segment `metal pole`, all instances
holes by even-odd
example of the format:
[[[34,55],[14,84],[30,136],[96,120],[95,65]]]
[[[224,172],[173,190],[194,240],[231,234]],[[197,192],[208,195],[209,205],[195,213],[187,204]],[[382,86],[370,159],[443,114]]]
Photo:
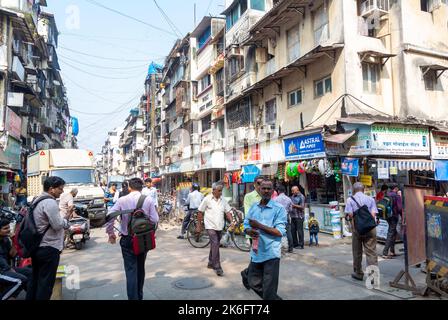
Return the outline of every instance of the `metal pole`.
[[[155,145],[155,102],[156,82],[156,75],[155,73],[151,75],[151,124],[150,122],[151,130],[151,169],[155,167],[155,149],[154,151]]]

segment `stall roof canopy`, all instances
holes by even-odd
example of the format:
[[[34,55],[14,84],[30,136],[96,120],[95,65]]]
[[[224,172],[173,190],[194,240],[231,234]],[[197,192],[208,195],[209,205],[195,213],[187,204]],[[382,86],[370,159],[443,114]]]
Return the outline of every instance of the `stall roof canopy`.
[[[339,144],[343,144],[357,133],[357,130],[353,130],[345,133],[333,134],[328,134],[324,135],[324,141]]]
[[[430,160],[418,159],[377,159],[378,167],[381,168],[385,168],[396,167],[400,170],[404,170],[409,171],[409,170],[416,171],[435,171],[435,162]]]

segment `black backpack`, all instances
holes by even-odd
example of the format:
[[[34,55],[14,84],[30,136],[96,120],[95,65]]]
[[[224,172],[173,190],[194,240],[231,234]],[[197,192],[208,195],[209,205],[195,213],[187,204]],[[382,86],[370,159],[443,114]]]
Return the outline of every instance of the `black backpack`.
[[[18,240],[22,255],[23,258],[29,258],[39,247],[45,234],[50,229],[50,223],[47,227],[43,234],[39,233],[35,222],[34,215],[34,211],[37,206],[41,201],[54,198],[47,196],[43,196],[45,197],[38,198],[32,203],[29,209],[28,213],[24,218],[20,226]]]
[[[365,235],[377,226],[376,222],[374,218],[371,214],[367,206],[366,205],[362,206],[361,207],[353,196],[350,198],[357,204],[358,208],[354,213],[354,222],[355,228],[358,234],[362,236],[363,235]]]
[[[139,255],[147,252],[156,248],[155,237],[156,225],[152,224],[149,218],[147,217],[142,209],[146,196],[143,195],[139,198],[136,209],[133,212],[129,214],[128,235],[132,237],[132,243],[133,251],[135,255]]]

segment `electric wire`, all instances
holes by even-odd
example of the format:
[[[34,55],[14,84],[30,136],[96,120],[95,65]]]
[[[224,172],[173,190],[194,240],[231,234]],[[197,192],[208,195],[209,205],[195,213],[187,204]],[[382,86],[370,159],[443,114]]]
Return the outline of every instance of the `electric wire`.
[[[169,18],[166,14],[164,10],[159,6],[156,0],[153,0],[154,3],[158,9],[162,16],[171,28],[176,34],[179,38],[182,38],[182,33],[176,26]]]
[[[321,115],[306,126],[304,127],[307,128],[309,127],[318,121],[320,119],[336,105],[340,100],[346,96],[345,94],[343,95],[342,95],[338,98],[337,98],[335,102],[326,109]]]
[[[151,59],[147,59],[143,60],[144,59],[138,60],[122,59],[105,57],[101,56],[98,56],[83,52],[79,51],[64,47],[65,46],[58,46],[58,48],[78,54],[94,58],[105,60],[115,61],[124,62],[149,62],[147,61]]]
[[[72,68],[78,71],[94,77],[103,79],[112,80],[126,80],[136,78],[141,74],[143,73],[141,71],[139,75],[135,75],[128,77],[113,77],[101,75],[96,74],[82,69],[75,66],[70,63],[69,63],[63,59],[60,59],[63,63]]]
[[[119,15],[127,18],[145,25],[149,27],[164,33],[177,37],[177,35],[168,30],[164,29],[148,23],[144,21],[121,12],[112,8],[106,6],[94,0],[84,0],[86,1],[93,5],[100,7],[106,10],[110,11]]]
[[[132,66],[126,67],[113,67],[101,66],[93,64],[86,63],[69,57],[61,54],[59,54],[59,57],[61,57],[66,60],[85,66],[101,69],[120,70],[129,70],[146,68],[149,66],[147,64],[141,65]]]
[[[116,105],[117,103],[117,101],[111,100],[104,98],[104,96],[99,95],[87,88],[81,85],[69,77],[64,73],[63,72],[63,77],[73,84],[87,93],[103,101],[104,102],[111,103]]]

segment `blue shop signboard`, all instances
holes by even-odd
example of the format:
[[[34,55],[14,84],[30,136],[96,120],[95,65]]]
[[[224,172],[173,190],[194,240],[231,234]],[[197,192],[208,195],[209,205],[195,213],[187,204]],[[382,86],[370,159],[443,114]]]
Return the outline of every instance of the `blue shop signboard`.
[[[301,136],[284,140],[285,152],[285,158],[288,160],[297,160],[295,159],[303,160],[317,158],[322,158],[326,156],[324,143],[323,138],[321,133],[317,133],[311,135]]]

